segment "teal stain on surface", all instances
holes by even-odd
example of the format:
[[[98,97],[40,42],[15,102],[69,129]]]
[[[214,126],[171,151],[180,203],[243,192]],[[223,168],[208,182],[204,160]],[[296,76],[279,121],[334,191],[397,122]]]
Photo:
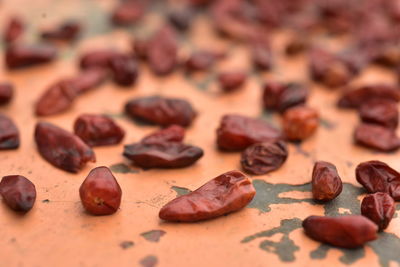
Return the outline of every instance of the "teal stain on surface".
[[[193,191],[190,191],[192,190],[183,187],[173,186],[170,188],[175,191],[177,194],[177,196],[180,196],[188,194]]]
[[[110,166],[110,170],[115,173],[124,173],[122,174],[131,173],[139,173],[139,171],[135,169],[134,169],[127,165],[123,163],[118,163]]]

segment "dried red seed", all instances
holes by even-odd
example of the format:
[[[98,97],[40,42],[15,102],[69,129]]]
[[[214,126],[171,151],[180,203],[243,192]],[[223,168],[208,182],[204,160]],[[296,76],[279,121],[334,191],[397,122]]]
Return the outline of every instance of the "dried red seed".
[[[393,199],[390,195],[386,193],[380,192],[368,195],[362,200],[361,207],[361,214],[377,224],[380,231],[381,231],[387,228],[390,222],[394,215],[395,211],[395,203]]]
[[[117,181],[110,170],[106,167],[98,167],[91,170],[89,174],[82,184],[79,190],[81,201],[86,211],[94,215],[109,215],[115,213],[119,209],[121,201],[122,193],[121,189]]]
[[[127,1],[122,1],[117,5],[112,14],[112,15],[111,19],[114,25],[123,26],[129,25],[136,22],[142,18],[145,12],[146,5],[146,1],[134,0],[125,0]]]
[[[108,77],[108,73],[105,69],[101,68],[91,67],[80,72],[76,77],[69,79],[69,81],[73,84],[76,89],[78,94],[84,93],[101,85]]]
[[[310,44],[310,43],[307,37],[301,36],[293,36],[286,45],[285,49],[285,53],[290,56],[294,56],[298,54],[303,52],[309,48]]]
[[[9,103],[11,100],[13,96],[13,94],[14,88],[12,84],[8,83],[0,83],[0,105],[4,105]]]
[[[3,36],[3,38],[4,42],[9,43],[16,41],[23,33],[25,29],[25,26],[23,21],[18,17],[11,17],[8,22],[8,23],[4,29]]]
[[[390,129],[376,124],[360,123],[356,128],[354,132],[354,139],[357,144],[380,151],[387,152],[397,150],[400,146],[400,140],[393,129]]]
[[[308,89],[304,86],[300,84],[296,83],[286,83],[270,82],[264,85],[263,99],[263,103],[265,108],[269,110],[274,110],[282,112],[291,107],[305,103],[307,99],[308,95]]]
[[[56,167],[71,172],[77,172],[84,167],[88,161],[95,162],[95,155],[92,149],[88,146],[77,136],[65,130],[47,122],[40,122],[36,124],[35,133],[35,140],[39,151],[43,158]]]
[[[196,117],[196,113],[189,102],[185,100],[176,98],[167,98],[156,96],[152,96],[150,97],[146,97],[134,99],[128,102],[125,106],[125,112],[130,116],[135,119],[143,120],[147,122],[157,124],[163,126],[168,126],[174,124],[180,125],[185,127],[190,125],[195,117]]]
[[[253,144],[262,142],[282,140],[282,133],[267,122],[262,120],[240,115],[226,115],[222,117],[219,128],[217,130],[217,144],[220,149],[229,151],[242,150]]]
[[[178,8],[180,9],[175,9],[170,12],[169,13],[168,18],[171,24],[177,29],[181,31],[185,31],[189,28],[193,14],[192,10],[191,10],[187,8]]]
[[[259,69],[264,70],[268,70],[271,68],[272,64],[272,54],[270,46],[269,41],[265,39],[258,38],[252,42],[250,48],[251,46],[252,59],[255,66]]]
[[[171,221],[192,222],[214,218],[237,211],[245,207],[253,198],[256,192],[249,178],[240,172],[238,171],[229,171],[231,172],[224,173],[208,182],[196,190],[186,195],[181,196],[171,201],[162,207],[159,213],[159,217],[164,220]]]
[[[85,69],[94,67],[99,68],[103,68],[108,69],[110,64],[110,60],[118,54],[117,52],[110,49],[99,49],[101,50],[96,50],[88,52],[84,54],[80,57],[80,67]]]
[[[8,68],[11,69],[21,68],[31,66],[47,63],[55,59],[57,55],[57,50],[55,46],[48,44],[43,43],[43,44],[32,45],[18,44],[14,44],[8,47],[5,53],[5,61]]]
[[[12,175],[3,177],[0,183],[0,193],[3,199],[8,206],[12,209],[16,211],[27,212],[32,208],[35,202],[36,198],[36,192],[35,185],[31,181],[24,177],[19,175]]]
[[[149,43],[151,42],[148,40],[135,39],[133,43],[133,45],[134,55],[140,59],[145,59],[147,58]]]
[[[304,106],[299,106],[288,109],[283,115],[283,130],[287,139],[293,141],[300,141],[308,138],[313,135],[317,128],[319,124],[319,116],[316,110],[312,108]]]
[[[286,160],[288,155],[287,147],[284,141],[278,141],[274,142],[269,142],[257,143],[250,146],[243,151],[241,155],[241,165],[244,170],[248,173],[256,175],[260,175],[268,173],[277,169],[281,167]]]
[[[70,20],[71,21],[66,21],[54,29],[46,30],[42,31],[41,36],[43,39],[50,40],[71,41],[75,40],[79,35],[81,31],[81,25],[80,23],[76,21]]]
[[[123,155],[133,161],[134,164],[143,168],[181,168],[189,166],[193,164],[204,155],[203,150],[198,147],[176,142],[144,143],[140,142],[125,146]]]
[[[78,136],[87,144],[92,147],[97,146],[101,146],[117,144],[121,142],[126,132],[120,127],[110,118],[106,116],[102,115],[84,114],[77,118],[74,124],[74,133]]]
[[[20,144],[20,140],[19,133],[18,129],[14,123],[11,119],[4,115],[0,114],[0,150],[14,149],[18,148]]]
[[[369,241],[377,239],[377,227],[373,222],[361,215],[348,215],[346,216],[334,217],[312,216],[307,217],[302,224],[306,234],[313,239],[325,243],[335,246],[345,248],[356,248],[362,246]]]
[[[177,142],[181,143],[183,141],[185,134],[185,129],[182,127],[178,125],[172,125],[164,129],[159,130],[148,135],[141,140],[142,143],[149,144],[159,143],[170,142]]]
[[[328,162],[321,161],[317,161],[314,166],[312,174],[312,189],[313,199],[319,201],[330,201],[336,198],[342,191],[342,183],[341,179],[338,174],[336,167],[332,164]]]
[[[371,123],[375,123],[389,128],[396,129],[398,125],[399,113],[396,102],[391,100],[381,99],[372,99],[362,104],[359,110],[360,117],[363,122]]]
[[[118,85],[125,86],[129,86],[133,84],[136,80],[138,75],[138,67],[136,62],[132,56],[128,55],[120,54],[121,55],[116,55],[111,58],[110,63],[110,67],[112,71],[114,80]]]
[[[186,72],[187,71],[191,72],[196,71],[205,71],[210,70],[210,69],[217,59],[215,53],[210,51],[205,50],[202,50],[192,53],[185,63]]]
[[[221,73],[218,75],[218,79],[220,86],[225,92],[229,92],[237,90],[239,88],[245,83],[246,79],[246,73],[245,73],[241,71],[233,71],[231,72],[225,72]]]

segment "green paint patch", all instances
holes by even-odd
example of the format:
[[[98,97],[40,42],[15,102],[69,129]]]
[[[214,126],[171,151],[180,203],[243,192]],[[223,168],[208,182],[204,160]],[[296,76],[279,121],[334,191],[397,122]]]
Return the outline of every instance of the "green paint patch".
[[[192,190],[183,187],[173,186],[170,188],[175,191],[177,194],[177,196],[180,196],[188,194],[193,191],[190,191]]]
[[[145,257],[139,261],[140,265],[144,267],[155,267],[158,263],[158,258],[156,256],[152,255],[149,255]]]
[[[126,117],[124,113],[114,113],[107,112],[103,113],[103,115],[111,118],[124,118]]]
[[[279,129],[280,128],[280,124],[276,121],[274,117],[274,113],[271,111],[267,110],[263,110],[259,117],[259,118],[264,120],[266,121],[275,127]]]
[[[166,233],[165,231],[161,230],[152,230],[147,232],[141,233],[141,236],[145,238],[147,241],[154,242],[159,242],[161,237],[165,235]]]
[[[139,173],[139,171],[135,169],[134,169],[127,165],[123,163],[118,163],[110,166],[110,170],[115,173],[124,173],[122,174],[131,173]]]
[[[320,118],[319,122],[322,127],[328,130],[334,130],[332,129],[336,128],[336,124],[329,120],[325,118]]]

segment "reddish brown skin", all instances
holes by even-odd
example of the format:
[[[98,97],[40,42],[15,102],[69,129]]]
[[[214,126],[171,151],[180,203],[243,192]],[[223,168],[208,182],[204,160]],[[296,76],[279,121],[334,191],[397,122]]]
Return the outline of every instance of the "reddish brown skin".
[[[343,248],[357,248],[362,246],[368,242],[377,239],[377,231],[378,227],[371,221],[363,216],[359,215],[349,215],[345,216],[335,217],[310,216],[305,219],[302,224],[306,234],[314,240],[331,245]]]
[[[96,162],[95,155],[92,149],[87,145],[77,136],[61,128],[46,122],[40,122],[36,124],[35,133],[35,139],[39,152],[43,158],[56,167],[66,171],[76,173],[85,166],[87,162]]]
[[[175,98],[168,98],[157,96],[146,97],[138,98],[131,100],[125,105],[125,112],[131,117],[135,119],[142,120],[146,122],[155,124],[163,126],[167,126],[175,124],[185,127],[189,126],[197,115],[195,110],[194,110],[189,102],[183,99]]]
[[[307,50],[310,46],[310,42],[306,37],[298,35],[294,36],[293,36],[286,45],[285,50],[286,55],[291,56],[295,56]]]
[[[384,152],[388,152],[397,150],[400,146],[400,140],[393,129],[388,128],[375,124],[360,123],[356,128],[354,132],[354,139],[356,143],[365,147]]]
[[[114,57],[118,55],[118,52],[115,51],[110,49],[98,49],[100,50],[95,50],[88,52],[87,52],[80,57],[80,67],[84,69],[95,67],[98,68],[103,68],[108,69],[110,64],[110,60]]]
[[[19,130],[11,119],[4,115],[0,114],[0,150],[3,150],[16,149],[19,147],[20,143]]]
[[[125,135],[125,131],[119,126],[110,118],[106,116],[102,115],[88,114],[83,114],[77,118],[74,124],[74,130],[75,134],[81,138],[86,144],[92,147],[97,146],[104,146],[117,144],[121,142]]]
[[[13,96],[14,86],[10,83],[2,82],[4,83],[0,83],[0,105],[4,105],[8,104],[11,100]]]
[[[330,201],[336,198],[342,191],[342,182],[340,177],[338,174],[336,167],[332,164],[328,162],[321,161],[317,161],[314,166],[312,174],[312,190],[313,200],[325,202]]]
[[[198,147],[177,142],[144,143],[140,142],[125,146],[123,155],[134,162],[134,164],[145,169],[152,168],[180,168],[187,167],[193,164],[202,157],[204,153],[202,149]]]
[[[293,141],[301,141],[306,139],[310,137],[314,134],[318,127],[319,123],[319,116],[316,110],[312,108],[304,106],[296,106],[298,107],[293,107],[287,110],[283,115],[283,130],[285,135],[288,140]]]
[[[134,0],[125,0],[127,1],[122,1],[117,5],[112,13],[111,20],[114,25],[121,26],[127,26],[140,20],[143,16],[145,12],[146,6],[146,1]]]
[[[105,82],[108,77],[108,73],[105,69],[101,68],[98,68],[92,67],[81,71],[77,76],[69,80],[72,82],[76,89],[78,94],[84,93],[88,91],[98,87],[99,86],[104,82]]]
[[[81,24],[77,21],[69,20],[71,21],[66,21],[56,27],[57,28],[42,31],[40,36],[44,39],[51,41],[73,41],[77,39],[82,29],[82,28]]]
[[[20,38],[20,37],[23,33],[25,29],[25,25],[21,18],[14,16],[9,19],[8,23],[7,23],[3,33],[3,41],[6,43],[11,43],[15,41]]]
[[[296,83],[287,83],[273,82],[269,82],[264,85],[263,98],[263,104],[265,109],[274,111],[283,112],[287,109],[294,106],[304,104],[308,98],[309,90],[304,86],[300,84]]]
[[[189,29],[193,15],[194,15],[191,9],[183,7],[184,8],[177,8],[168,13],[168,18],[169,22],[178,30],[181,31],[185,31]]]
[[[383,162],[374,160],[361,163],[357,166],[356,171],[356,178],[359,183],[370,193],[382,192],[387,193],[395,200],[398,201],[400,200],[400,174],[389,166]]]
[[[148,48],[149,46],[150,41],[148,40],[139,39],[135,39],[133,43],[133,45],[134,55],[138,58],[143,60],[147,59]]]
[[[272,64],[272,52],[270,46],[269,41],[263,38],[256,38],[250,45],[252,56],[253,63],[255,67],[261,70],[268,70],[271,68]]]
[[[186,71],[190,72],[199,71],[206,71],[211,69],[211,68],[214,64],[217,58],[215,53],[211,51],[205,50],[198,50],[200,51],[193,52],[186,61],[185,63],[185,67]]]
[[[215,218],[223,215],[237,211],[245,207],[252,200],[256,193],[256,192],[249,178],[240,172],[238,171],[229,171],[213,179],[194,191],[186,195],[181,196],[167,203],[159,212],[159,216],[162,220],[181,222],[193,222]]]
[[[397,128],[399,119],[399,113],[397,105],[395,101],[384,99],[372,99],[362,104],[359,110],[359,114],[362,121],[368,123],[373,123],[381,125],[388,128],[395,129]]]
[[[33,206],[35,202],[36,198],[36,192],[35,185],[29,180],[26,177],[18,175],[12,175],[3,177],[0,183],[0,194],[2,197],[4,202],[12,209],[19,212],[28,212]]]
[[[277,141],[275,142],[269,142],[257,143],[250,146],[243,151],[241,155],[241,165],[244,171],[250,174],[259,175],[265,174],[275,170],[281,167],[286,160],[288,155],[287,147],[284,141]]]
[[[229,151],[239,151],[243,150],[252,144],[269,141],[275,141],[283,139],[282,133],[277,129],[273,127],[267,122],[262,120],[240,115],[230,114],[222,117],[219,127],[217,130],[217,144],[219,149]]]
[[[177,37],[175,32],[172,28],[168,26],[164,26],[154,34],[148,42],[147,49],[147,53],[146,57],[151,70],[157,75],[163,76],[169,74],[173,72],[177,66],[178,62],[178,48]]]
[[[113,76],[114,82],[121,86],[130,86],[134,84],[138,76],[138,67],[137,63],[133,57],[130,55],[120,54],[112,57],[110,61],[110,68],[112,72]]]
[[[394,215],[396,206],[395,207],[395,202],[391,196],[386,193],[378,192],[373,194],[368,195],[362,200],[361,207],[361,214],[369,219],[375,223],[378,227],[380,232],[387,228]]]
[[[384,99],[393,101],[398,102],[400,101],[400,90],[395,86],[390,85],[386,84],[371,84],[367,85],[355,88],[350,88],[346,89],[338,101],[338,106],[342,108],[359,108],[363,104],[367,102],[372,99]]]
[[[141,140],[142,143],[149,144],[159,143],[170,142],[176,142],[181,143],[183,140],[185,136],[185,129],[182,127],[178,125],[172,125],[164,129],[159,130],[148,135]]]
[[[230,92],[235,91],[241,87],[242,87],[246,80],[247,76],[245,72],[241,71],[232,71],[228,72],[224,72],[219,74],[218,77],[218,81],[220,85],[220,86],[224,92]]]
[[[15,69],[27,67],[34,66],[51,62],[55,59],[57,55],[57,51],[56,47],[50,44],[43,43],[41,44],[32,45],[20,44],[15,44],[11,45],[6,49],[5,56],[5,61],[7,68],[11,69]]]
[[[114,213],[119,209],[121,201],[122,193],[120,186],[110,170],[106,167],[103,166],[92,169],[82,184],[79,190],[81,201],[83,206],[87,212],[93,215],[110,215]]]
[[[65,111],[70,108],[78,94],[78,90],[70,80],[62,80],[55,83],[50,86],[41,96],[36,104],[35,112],[37,116],[48,116],[61,113]]]

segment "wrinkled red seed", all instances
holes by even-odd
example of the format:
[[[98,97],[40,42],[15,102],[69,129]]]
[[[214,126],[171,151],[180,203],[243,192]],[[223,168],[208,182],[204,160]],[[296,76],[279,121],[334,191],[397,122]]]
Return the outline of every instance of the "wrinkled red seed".
[[[40,122],[36,124],[35,133],[35,139],[39,152],[42,156],[45,159],[56,167],[71,172],[77,172],[85,166],[88,161],[95,162],[95,155],[92,149],[87,145],[77,136],[65,130],[47,122]]]
[[[113,76],[115,82],[119,85],[124,86],[128,86],[132,85],[136,81],[138,74],[138,68],[137,64],[135,60],[132,56],[128,55],[121,54],[113,56],[110,60],[110,66]]]
[[[62,80],[55,83],[50,86],[42,95],[37,102],[35,111],[36,115],[41,116],[47,116],[57,114],[62,112],[66,110],[70,107],[77,96],[78,90],[70,80]]]
[[[377,224],[380,231],[381,231],[387,228],[394,215],[395,211],[395,203],[392,197],[386,193],[379,192],[372,194],[368,195],[362,200],[361,207],[361,214]]]
[[[149,40],[135,39],[133,43],[133,46],[134,54],[137,58],[142,59],[147,59],[148,49],[150,41]]]
[[[223,90],[223,91],[228,92],[234,91],[241,87],[245,82],[246,80],[246,73],[245,73],[241,71],[233,71],[229,72],[225,72],[221,73],[218,75],[218,79],[220,86]]]
[[[270,46],[269,41],[264,39],[259,38],[251,43],[250,46],[252,55],[252,59],[255,66],[259,69],[264,70],[268,70],[271,68],[272,64],[272,54]]]
[[[182,127],[178,125],[172,125],[164,129],[159,130],[148,135],[141,140],[142,143],[149,144],[159,143],[170,142],[179,142],[179,143],[183,141],[185,134],[185,129]]]
[[[136,22],[143,17],[145,10],[146,5],[146,1],[134,0],[126,0],[124,1],[119,1],[121,2],[117,5],[112,14],[111,21],[116,25],[120,26],[124,26],[129,25],[135,22]]]
[[[144,97],[131,100],[125,105],[125,112],[130,116],[135,119],[143,120],[150,123],[157,124],[163,126],[168,126],[174,124],[180,125],[185,127],[190,125],[196,116],[196,113],[189,102],[183,99],[175,98],[169,98],[157,96],[151,96],[149,97]]]
[[[121,189],[117,181],[110,170],[106,167],[103,166],[92,169],[80,187],[79,191],[82,204],[87,212],[94,215],[109,215],[115,213],[119,209],[121,201],[122,193]]]
[[[314,166],[312,174],[312,189],[313,199],[319,201],[330,201],[336,198],[342,191],[342,182],[340,177],[338,174],[336,167],[332,164],[328,162],[321,161],[317,161]]]
[[[3,177],[0,183],[0,194],[7,205],[12,209],[16,211],[27,212],[32,208],[35,202],[36,198],[36,192],[35,185],[31,181],[24,177],[19,175],[11,175]]]
[[[253,144],[263,142],[281,140],[283,137],[281,132],[277,129],[273,127],[267,122],[263,120],[240,115],[235,115],[226,115],[222,117],[219,127],[217,130],[217,144],[220,149],[229,151],[242,150]]]
[[[169,22],[177,29],[181,31],[185,31],[189,28],[193,14],[192,10],[188,8],[179,8],[172,10],[168,15]]]
[[[242,152],[241,157],[241,165],[244,171],[248,173],[256,175],[260,175],[268,173],[281,167],[286,160],[288,155],[287,147],[284,141],[278,141],[274,142],[269,142],[257,143],[252,145],[248,147]]]
[[[71,21],[66,21],[57,27],[53,29],[47,30],[42,31],[41,36],[44,39],[49,40],[70,41],[76,40],[81,31],[81,25],[78,21],[70,20]]]
[[[4,29],[3,36],[3,38],[4,42],[9,43],[16,41],[23,33],[25,29],[25,27],[24,23],[21,19],[21,18],[15,16],[10,18]]]
[[[357,166],[356,171],[356,178],[359,183],[370,193],[381,192],[388,193],[394,200],[399,201],[400,199],[400,174],[385,163],[380,161],[373,160],[361,163]]]
[[[99,68],[103,68],[108,69],[110,64],[110,60],[114,57],[118,55],[118,52],[115,51],[110,49],[100,49],[84,53],[80,58],[80,67],[85,69],[94,67]]]
[[[310,45],[310,42],[307,37],[296,35],[291,38],[286,45],[285,49],[285,53],[290,56],[294,56],[308,49]]]
[[[92,147],[97,146],[103,146],[117,144],[121,142],[125,135],[125,131],[120,127],[110,118],[104,115],[84,114],[77,118],[74,124],[74,133],[78,136],[87,144]]]
[[[13,94],[14,88],[12,84],[8,83],[0,83],[0,105],[4,105],[9,103],[11,100],[13,96]]]
[[[357,108],[368,101],[372,99],[384,99],[393,101],[398,102],[400,101],[400,91],[397,87],[386,84],[370,84],[359,87],[355,88],[350,88],[344,91],[344,92],[338,101],[338,106],[344,108]]]
[[[19,133],[18,129],[14,123],[11,119],[4,115],[0,114],[0,150],[14,149],[18,148],[20,144],[20,140]]]
[[[55,59],[57,55],[57,51],[56,47],[50,44],[43,43],[43,44],[30,45],[22,44],[14,44],[10,46],[6,49],[5,56],[5,60],[6,64],[9,69],[13,69],[27,67],[47,63]]]
[[[309,93],[307,88],[301,84],[295,83],[285,83],[273,82],[269,82],[264,86],[263,97],[263,101],[264,107],[268,110],[273,110],[277,111],[282,112],[291,107],[305,103],[307,99]]]
[[[319,116],[316,110],[312,108],[304,106],[296,106],[298,107],[293,107],[285,111],[283,115],[283,130],[285,135],[288,140],[295,141],[300,141],[308,138],[314,134],[319,124]]]
[[[78,94],[84,93],[101,85],[108,77],[108,73],[105,69],[101,68],[92,67],[81,71],[76,77],[69,79],[72,83],[76,89]]]
[[[302,224],[306,234],[313,239],[325,243],[335,246],[345,248],[355,248],[363,246],[367,242],[377,239],[377,227],[373,222],[361,215],[348,215],[346,216],[334,217],[312,216],[307,217]]]
[[[397,105],[395,101],[384,99],[372,99],[362,104],[359,110],[360,117],[363,122],[369,123],[373,123],[381,125],[385,127],[396,129],[398,125],[399,117],[399,113]]]
[[[229,171],[213,179],[194,191],[186,195],[181,196],[167,203],[159,212],[159,217],[164,220],[171,221],[192,222],[214,218],[237,211],[245,207],[252,200],[256,193],[256,192],[250,180],[245,175],[238,171]]]
[[[186,61],[185,64],[186,71],[192,72],[195,71],[206,71],[211,69],[217,58],[217,56],[214,52],[205,50],[198,50],[200,51],[193,52]]]
[[[132,161],[136,165],[143,168],[181,168],[189,166],[193,164],[205,154],[202,149],[198,147],[177,142],[145,143],[141,142],[125,146],[123,155]]]
[[[397,150],[400,146],[400,140],[393,129],[390,129],[376,124],[362,123],[355,128],[354,134],[354,139],[357,144],[380,151],[387,152]]]

